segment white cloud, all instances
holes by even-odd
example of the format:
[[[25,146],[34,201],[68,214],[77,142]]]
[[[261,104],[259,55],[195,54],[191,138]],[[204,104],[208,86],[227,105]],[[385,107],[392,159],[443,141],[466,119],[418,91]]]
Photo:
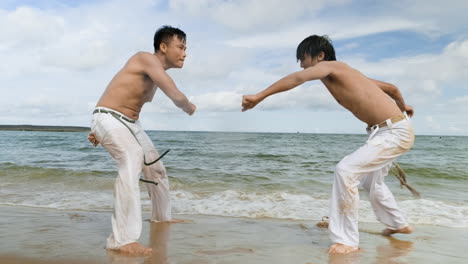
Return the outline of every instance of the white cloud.
[[[420,105],[432,102],[438,99],[442,94],[448,92],[443,89],[448,83],[457,82],[464,84],[468,83],[468,77],[465,72],[468,72],[468,39],[466,40],[451,42],[440,54],[428,54],[418,55],[411,57],[404,57],[387,59],[376,62],[370,62],[361,58],[349,57],[344,59],[353,67],[357,68],[369,77],[390,82],[396,85],[403,91],[408,103],[412,102]],[[462,85],[458,88],[467,89],[468,85]]]
[[[268,98],[255,108],[259,110],[303,109],[332,111],[341,110],[341,107],[337,104],[324,86],[318,83],[312,83],[303,85],[292,90]],[[242,96],[248,94],[247,89],[257,92],[261,89],[252,89],[244,87],[230,91],[222,91],[205,93],[195,96],[191,96],[190,99],[197,107],[197,112],[239,112],[241,108]],[[149,111],[155,113],[167,113],[180,114],[181,110],[174,106],[172,102],[164,96],[158,95],[155,104],[144,107]]]
[[[140,1],[136,3],[131,3],[124,1],[104,1],[71,8],[59,7],[55,10],[51,9],[43,10],[25,6],[10,10],[0,10],[0,55],[5,56],[10,60],[3,64],[16,65],[19,70],[7,69],[11,75],[17,74],[21,71],[52,67],[72,71],[91,70],[102,66],[106,66],[116,61],[122,61],[130,50],[140,47],[152,48],[152,32],[161,24],[155,23],[155,16],[161,21],[167,17],[163,14],[155,12],[149,9],[155,5],[155,1]],[[16,56],[23,53],[32,56],[34,65],[26,67],[17,62]],[[17,54],[10,57],[9,54]]]
[[[447,128],[448,130],[448,131],[453,133],[458,134],[466,133],[467,131],[466,129],[458,127],[451,125]]]
[[[287,3],[281,0],[258,0],[254,1],[246,0],[231,1],[215,0],[193,0],[189,1],[179,0],[170,0],[169,5],[173,11],[179,11],[196,17],[207,16],[216,22],[228,27],[229,29],[234,30],[256,32],[254,31],[280,27],[287,22],[303,17],[304,15],[309,16],[313,15],[325,7],[340,5],[351,1],[347,0],[313,0],[289,0]]]
[[[466,135],[468,132],[468,120],[459,117],[462,116],[466,116],[468,113],[467,109],[457,114],[453,114],[457,112],[450,111],[451,107],[450,105],[445,105],[443,108],[447,111],[435,112],[433,115],[425,116],[424,123],[420,124],[423,131],[418,134],[437,134]]]
[[[64,32],[65,22],[63,18],[58,16],[48,14],[40,10],[28,7],[18,7],[17,9],[10,11],[0,10],[0,50],[6,50],[11,48],[32,49],[37,49],[37,47],[47,45],[51,43],[61,36]]]
[[[333,21],[328,19],[313,18],[304,23],[303,21],[281,30],[276,30],[267,33],[244,36],[239,37],[226,41],[226,44],[235,47],[246,47],[253,48],[257,47],[268,48],[295,47],[306,37],[313,34],[320,35],[328,35],[334,40],[349,39],[378,33],[395,31],[400,30],[407,30],[422,31],[421,25],[410,20],[396,17],[385,17],[357,19],[349,16],[348,19],[341,19],[337,21]]]
[[[189,42],[189,48],[187,52],[187,58],[183,69],[179,70],[170,70],[169,72],[174,78],[179,85],[191,87],[188,89],[204,89],[213,84],[225,83],[232,73],[244,67],[245,67],[244,62],[254,55],[251,51],[244,49],[227,48],[223,46],[212,44],[208,46],[202,46],[195,43],[193,48]],[[193,87],[194,80],[201,86],[197,87]],[[225,84],[217,89],[222,89],[227,85]]]
[[[464,96],[456,98],[453,101],[453,103],[458,104],[456,105],[468,107],[468,95],[466,96]]]
[[[342,109],[319,81],[310,82],[288,92],[270,97],[253,111],[239,115],[241,95],[258,92],[287,74],[299,69],[294,57],[295,47],[308,34],[328,34],[335,40],[346,39],[347,45],[336,48],[344,61],[371,77],[396,84],[402,91],[409,104],[415,104],[418,125],[429,131],[438,126],[438,133],[467,133],[468,124],[463,121],[468,112],[467,106],[468,39],[464,14],[468,1],[453,2],[445,7],[437,2],[403,1],[380,3],[365,8],[370,12],[362,16],[361,2],[341,1],[315,1],[297,0],[286,2],[277,0],[271,1],[174,0],[170,2],[145,0],[136,2],[104,0],[73,5],[42,8],[24,6],[11,9],[0,9],[0,72],[0,89],[3,95],[0,99],[0,121],[8,123],[21,123],[88,125],[90,111],[112,77],[132,54],[139,50],[152,51],[152,35],[156,27],[166,24],[180,27],[188,33],[188,58],[182,70],[169,71],[180,89],[198,105],[198,115],[189,118],[159,91],[153,103],[145,105],[144,112],[154,114],[160,119],[149,124],[163,129],[234,129],[232,124],[243,121],[247,126],[237,126],[237,130],[261,130],[266,127],[273,130],[279,126],[269,125],[269,117],[282,113],[292,132],[297,124],[303,125],[296,113],[301,112],[301,118],[333,116],[343,121],[354,118]],[[363,45],[357,38],[372,35],[378,40],[378,33],[395,31],[414,34],[424,46],[427,38],[433,44],[442,36],[453,41],[441,51],[414,55],[385,54],[393,59],[369,60],[375,53],[346,55],[349,50],[354,51]],[[320,120],[321,131],[333,132],[336,128],[330,120]],[[411,40],[402,44],[401,49],[414,48]]]
[[[113,61],[113,51],[112,45],[107,39],[101,39],[91,36],[73,36],[70,38],[66,36],[58,42],[44,50],[40,59],[42,65],[77,71],[86,70],[90,70],[100,66],[107,65]],[[75,47],[75,49],[71,49],[71,47]]]
[[[467,116],[468,114],[468,95],[464,95],[464,96],[457,97],[447,102],[447,105],[443,108],[447,111],[448,109],[449,111],[454,113],[458,113],[464,116]],[[464,121],[465,119],[468,124],[468,119],[465,118]]]
[[[201,95],[192,97],[191,100],[198,106],[198,110],[203,111],[223,112],[226,111],[233,111],[238,112],[241,108],[242,94],[234,92],[226,91],[222,91],[220,92],[208,93]]]
[[[414,19],[433,29],[431,33],[435,35],[450,34],[464,32],[464,37],[468,36],[467,35],[468,24],[466,22],[466,11],[468,8],[468,2],[464,0],[452,0],[447,2],[435,0],[403,0],[399,1],[387,1],[385,10],[392,12],[397,12],[403,16]]]
[[[426,116],[425,119],[426,122],[429,127],[433,129],[439,130],[441,127],[441,125],[437,122],[433,116]]]
[[[342,110],[342,107],[338,105],[336,101],[334,101],[332,96],[323,85],[324,84],[317,82],[308,83],[289,91],[277,95],[266,99],[264,103],[257,108],[262,109],[271,110],[284,109],[307,109],[315,111],[331,111]]]

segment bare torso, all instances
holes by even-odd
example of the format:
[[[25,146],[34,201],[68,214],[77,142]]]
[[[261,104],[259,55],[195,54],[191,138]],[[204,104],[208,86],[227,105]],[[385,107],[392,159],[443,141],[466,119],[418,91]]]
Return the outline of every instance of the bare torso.
[[[333,68],[333,73],[322,79],[321,80],[338,103],[350,111],[360,120],[366,123],[370,126],[380,123],[389,118],[402,114],[401,110],[393,100],[375,84],[360,72],[341,62],[334,61],[321,63],[331,63]]]
[[[147,102],[151,102],[155,94],[157,88],[149,76],[145,73],[143,64],[141,61],[143,55],[150,59],[158,60],[153,54],[145,52],[139,52],[130,58],[124,66],[114,77],[110,82],[97,104],[97,106],[105,107],[113,109],[122,113],[128,117],[137,120],[143,105]]]

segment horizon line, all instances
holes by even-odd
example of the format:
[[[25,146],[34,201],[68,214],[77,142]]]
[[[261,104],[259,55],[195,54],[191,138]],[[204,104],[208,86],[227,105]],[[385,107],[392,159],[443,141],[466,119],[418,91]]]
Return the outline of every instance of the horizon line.
[[[28,124],[14,125],[6,125],[0,124],[0,131],[26,131],[20,128],[24,128],[33,129],[28,131],[33,131],[56,132],[85,132],[91,129],[90,127],[84,126],[68,126],[46,125],[32,125]],[[156,130],[152,129],[145,129],[145,131],[158,132],[158,131],[165,132],[196,132],[219,133],[265,133],[288,134],[316,134],[339,135],[365,135],[365,133],[348,133],[326,132],[303,132],[299,131],[295,132],[263,131],[233,131],[211,130],[170,130],[160,129]],[[457,136],[464,137],[468,136],[468,135],[461,135],[439,134],[416,134],[416,136]],[[54,131],[50,131],[50,129],[54,129],[58,129]],[[64,130],[69,129],[71,130]]]

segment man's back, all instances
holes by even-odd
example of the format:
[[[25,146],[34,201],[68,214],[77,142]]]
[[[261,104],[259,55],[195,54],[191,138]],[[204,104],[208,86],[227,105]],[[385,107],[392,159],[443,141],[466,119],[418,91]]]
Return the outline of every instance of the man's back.
[[[145,73],[145,60],[154,60],[158,65],[157,57],[152,54],[145,52],[139,52],[131,57],[124,66],[114,77],[110,82],[102,96],[96,105],[110,108],[120,112],[133,119],[138,119],[143,104],[152,100],[157,88],[151,78]]]
[[[369,125],[377,124],[387,119],[398,115],[402,113],[394,101],[371,80],[360,72],[344,63],[337,61],[324,61],[313,67],[328,67],[331,69],[329,75],[321,80],[340,105],[352,112],[357,118]]]

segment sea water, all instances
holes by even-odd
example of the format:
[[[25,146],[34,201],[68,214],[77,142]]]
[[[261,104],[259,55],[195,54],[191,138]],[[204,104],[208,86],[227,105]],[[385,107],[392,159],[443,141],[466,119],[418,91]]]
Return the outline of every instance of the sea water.
[[[170,179],[173,210],[174,214],[213,215],[236,217],[318,220],[327,215],[334,168],[341,159],[363,145],[367,135],[327,134],[196,132],[165,131],[147,131],[160,153],[168,149],[172,150],[162,159]],[[0,205],[23,206],[61,210],[113,211],[113,186],[117,173],[114,161],[102,147],[94,148],[87,140],[86,132],[0,131]],[[394,194],[400,207],[407,215],[410,223],[456,227],[468,227],[468,137],[456,136],[417,136],[414,148],[397,161],[406,173],[408,183],[421,193],[421,198],[413,197],[406,188],[401,188],[398,179],[390,174],[386,179],[386,183]],[[360,222],[377,222],[365,194],[361,190]],[[151,207],[145,184],[140,184],[143,210],[149,212]]]

